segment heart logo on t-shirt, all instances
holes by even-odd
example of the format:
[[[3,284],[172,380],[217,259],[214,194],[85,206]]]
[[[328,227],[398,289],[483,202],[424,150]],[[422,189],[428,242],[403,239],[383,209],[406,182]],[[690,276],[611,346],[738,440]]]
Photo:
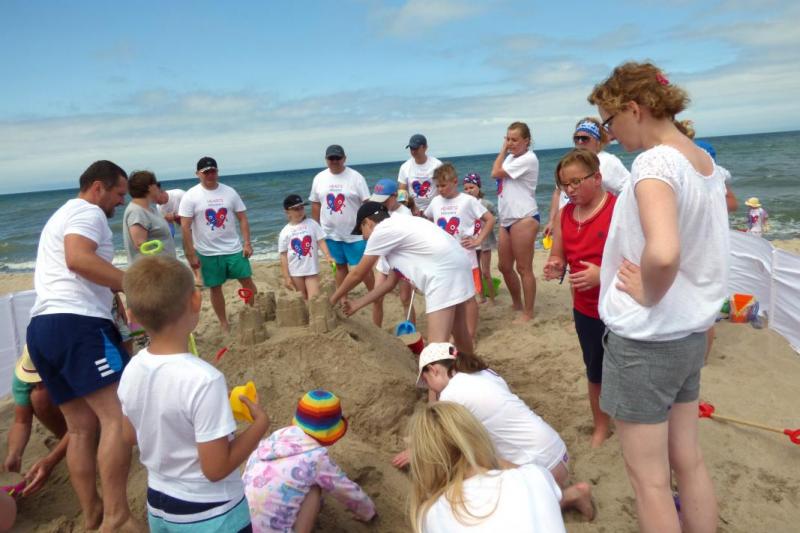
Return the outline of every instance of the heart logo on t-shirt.
[[[329,193],[326,197],[327,207],[333,212],[342,212],[345,202],[345,198],[343,194],[334,195],[333,193]]]
[[[495,181],[496,181],[497,193],[499,195],[501,195],[503,191],[503,187],[504,179],[502,178],[496,178]]]
[[[437,221],[437,225],[445,231],[451,235],[455,235],[458,231],[460,223],[460,219],[454,216],[448,220],[441,216]]]
[[[226,227],[224,226],[227,216],[227,208],[223,207],[215,211],[215,210],[211,208],[206,209],[205,214],[206,219],[212,231],[216,228],[224,229]]]
[[[414,180],[412,183],[412,189],[416,195],[416,196],[421,197],[427,197],[430,190],[431,185],[430,181],[424,180],[425,181]]]
[[[476,219],[474,225],[473,235],[477,235],[479,234],[482,227],[482,222],[480,219]]]
[[[303,237],[302,244],[302,248],[303,254],[301,255],[309,255],[311,251],[312,247],[312,241],[311,236],[307,235]]]
[[[311,236],[307,235],[301,239],[296,237],[292,239],[290,243],[291,247],[294,251],[299,257],[306,256],[310,254],[312,246],[312,241]]]

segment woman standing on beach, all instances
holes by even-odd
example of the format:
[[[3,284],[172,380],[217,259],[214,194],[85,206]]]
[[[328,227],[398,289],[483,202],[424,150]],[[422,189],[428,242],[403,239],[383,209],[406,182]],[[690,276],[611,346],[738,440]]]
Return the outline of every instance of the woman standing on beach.
[[[125,209],[123,216],[123,239],[128,258],[128,264],[141,255],[141,247],[143,243],[153,240],[158,240],[162,242],[164,247],[162,253],[175,257],[176,253],[174,240],[167,221],[156,208],[157,201],[164,194],[154,174],[149,171],[134,171],[128,181],[129,193],[132,199]]]
[[[529,127],[524,122],[514,122],[508,128],[504,141],[492,168],[492,175],[497,181],[499,220],[500,226],[498,248],[499,267],[511,295],[513,310],[523,312],[514,322],[527,322],[533,318],[534,304],[536,293],[536,282],[533,272],[533,262],[534,244],[540,221],[540,217],[535,195],[538,178],[539,164],[537,157],[530,149],[532,140]]]
[[[618,197],[605,247],[601,271],[600,315],[609,330],[604,339],[603,383],[600,400],[601,409],[615,419],[626,467],[635,495],[640,530],[647,532],[680,532],[681,527],[670,489],[670,469],[676,473],[684,529],[693,532],[715,532],[718,512],[713,486],[702,456],[697,435],[700,376],[706,345],[706,332],[714,322],[725,295],[727,278],[728,236],[724,178],[710,156],[688,139],[674,117],[688,105],[688,93],[671,83],[655,65],[630,62],[618,66],[607,80],[596,86],[587,100],[597,106],[604,125],[627,151],[644,150],[634,161],[630,180]]]

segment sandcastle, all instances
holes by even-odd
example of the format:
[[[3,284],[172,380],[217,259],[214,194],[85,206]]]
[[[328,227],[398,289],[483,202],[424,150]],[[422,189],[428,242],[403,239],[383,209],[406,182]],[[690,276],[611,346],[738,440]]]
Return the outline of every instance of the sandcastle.
[[[276,313],[277,325],[280,327],[293,327],[304,326],[309,323],[308,309],[302,296],[298,293],[284,293],[279,294],[276,303]]]

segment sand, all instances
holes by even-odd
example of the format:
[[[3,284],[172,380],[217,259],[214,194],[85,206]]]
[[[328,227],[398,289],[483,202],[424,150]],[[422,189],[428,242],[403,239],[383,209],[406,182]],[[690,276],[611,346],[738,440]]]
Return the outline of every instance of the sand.
[[[260,302],[261,313],[277,312],[277,321],[242,315],[243,303],[237,298],[235,282],[225,286],[233,331],[227,338],[220,331],[205,292],[201,321],[195,333],[200,354],[210,362],[222,347],[229,348],[218,364],[230,387],[254,380],[275,430],[288,424],[297,400],[308,390],[320,386],[339,394],[350,423],[348,434],[330,449],[333,459],[376,500],[378,519],[367,525],[354,521],[336,500],[328,497],[320,517],[318,531],[408,531],[404,504],[409,487],[406,475],[390,467],[391,456],[402,449],[407,419],[422,396],[414,387],[415,363],[412,355],[393,334],[394,325],[405,319],[397,297],[388,295],[383,331],[372,326],[368,308],[349,319],[328,312],[317,303],[306,315],[281,285],[278,264],[255,264],[254,276],[260,291],[274,291],[275,305]],[[509,296],[502,289],[496,306],[481,305],[478,351],[508,381],[513,390],[562,435],[570,451],[574,479],[591,482],[599,513],[591,524],[573,512],[564,516],[569,532],[636,532],[633,494],[626,477],[616,436],[597,450],[590,450],[591,419],[588,407],[583,365],[572,321],[569,286],[539,280],[534,323],[522,326],[512,325]],[[720,503],[720,532],[789,531],[800,521],[800,446],[792,444],[786,436],[704,419],[699,422],[700,439]],[[714,404],[718,413],[785,428],[799,428],[797,384],[800,373],[800,358],[776,332],[722,321],[716,328],[716,341],[702,380],[701,398]],[[20,501],[19,531],[82,531],[79,506],[69,483],[66,464],[57,467],[44,491]],[[146,473],[135,457],[129,480],[129,498],[135,513],[144,516]],[[37,422],[22,466],[29,467],[54,442]],[[5,435],[13,419],[13,407],[8,400],[0,405],[0,452],[5,456]],[[30,275],[1,275],[0,291],[30,289]],[[538,278],[546,255],[536,252],[536,270]],[[800,241],[788,241],[783,248],[800,250]],[[239,319],[254,333],[241,334]]]

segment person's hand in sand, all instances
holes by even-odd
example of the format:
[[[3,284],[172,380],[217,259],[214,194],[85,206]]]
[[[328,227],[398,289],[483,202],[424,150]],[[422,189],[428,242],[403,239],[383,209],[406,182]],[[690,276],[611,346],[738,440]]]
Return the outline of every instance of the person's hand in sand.
[[[406,449],[396,455],[392,460],[392,465],[399,469],[405,468],[410,462],[410,449]]]
[[[617,275],[618,280],[616,287],[623,292],[627,293],[639,304],[646,307],[650,306],[646,300],[644,289],[642,282],[641,267],[625,259],[619,269]]]
[[[345,299],[341,300],[341,307],[344,314],[349,317],[367,305],[372,302],[365,302],[363,297],[357,299],[353,301]]]
[[[580,260],[579,263],[585,268],[581,271],[570,273],[569,277],[569,281],[577,291],[585,291],[593,288],[599,286],[600,282],[600,267],[592,263]]]
[[[566,265],[563,258],[551,255],[544,266],[543,271],[545,280],[552,280],[561,278],[565,270]]]
[[[30,496],[38,492],[44,486],[57,462],[53,462],[49,456],[40,459],[28,470],[24,476],[26,484],[25,488],[21,494],[26,497]]]
[[[21,469],[21,463],[22,459],[21,455],[9,453],[4,462],[3,467],[0,472],[4,471],[13,472],[19,473]]]

